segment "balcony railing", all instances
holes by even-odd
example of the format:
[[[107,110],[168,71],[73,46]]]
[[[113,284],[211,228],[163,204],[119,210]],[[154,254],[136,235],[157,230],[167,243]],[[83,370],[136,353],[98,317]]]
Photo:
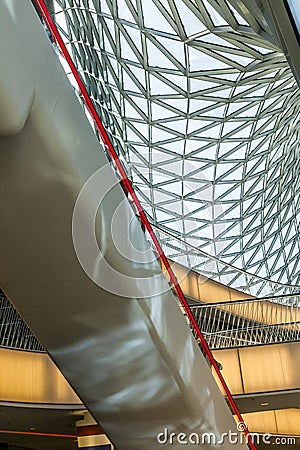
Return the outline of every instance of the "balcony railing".
[[[254,299],[203,304],[191,307],[193,313],[210,348],[217,349],[287,342],[300,340],[300,310],[299,306],[300,299],[300,295],[269,298]]]
[[[9,301],[1,291],[0,293],[0,346],[3,347],[33,351],[39,352],[44,351],[42,346],[25,323]]]
[[[172,259],[191,268],[197,268],[201,275],[232,287],[254,296],[265,293],[270,296],[237,301],[218,302],[218,298],[214,303],[200,304],[191,308],[201,330],[208,344],[211,349],[227,348],[250,345],[259,345],[300,340],[300,313],[299,309],[300,301],[299,287],[286,285],[269,281],[236,268],[200,251],[164,230],[154,226],[158,238],[167,256]],[[31,351],[44,351],[42,346],[1,291],[0,292],[0,346]],[[279,292],[280,295],[273,295]]]

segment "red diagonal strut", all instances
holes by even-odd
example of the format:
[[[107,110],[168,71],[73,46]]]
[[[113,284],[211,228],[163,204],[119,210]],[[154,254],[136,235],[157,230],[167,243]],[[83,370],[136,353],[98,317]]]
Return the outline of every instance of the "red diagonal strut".
[[[181,304],[185,311],[191,325],[209,361],[214,368],[227,397],[228,401],[233,413],[237,416],[240,425],[239,429],[244,431],[246,441],[252,450],[257,450],[252,440],[248,429],[237,407],[229,389],[206,342],[186,300],[182,290],[157,238],[148,219],[120,161],[116,152],[92,102],[68,51],[46,6],[44,0],[35,0],[48,28],[54,39],[68,63],[72,73],[76,80],[79,88],[80,93],[89,112],[106,147],[111,159],[114,160],[122,180],[122,183],[126,191],[130,194],[137,209],[142,223],[149,233],[155,246],[160,259],[169,274],[170,280],[174,287]]]

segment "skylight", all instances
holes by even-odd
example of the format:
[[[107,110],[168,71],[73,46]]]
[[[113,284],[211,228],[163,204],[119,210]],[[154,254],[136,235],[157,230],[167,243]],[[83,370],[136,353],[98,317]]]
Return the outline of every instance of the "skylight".
[[[278,46],[259,11],[255,15],[238,6],[241,2],[206,0],[112,0],[90,1],[56,0],[57,21],[72,50],[74,61],[87,85],[97,87],[93,91],[99,114],[117,150],[127,162],[142,203],[154,222],[194,246],[256,275],[264,273],[268,279],[300,285],[299,190],[300,93],[283,52]],[[300,0],[288,0],[289,5],[299,24]],[[180,259],[183,252],[170,247],[171,257]],[[203,270],[203,266],[194,258],[195,269]],[[84,19],[87,29],[79,25]]]

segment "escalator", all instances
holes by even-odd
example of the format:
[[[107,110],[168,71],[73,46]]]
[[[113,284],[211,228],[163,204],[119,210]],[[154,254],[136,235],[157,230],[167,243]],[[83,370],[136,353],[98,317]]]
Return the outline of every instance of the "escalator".
[[[154,450],[162,447],[157,437],[162,433],[175,433],[172,444],[168,441],[167,448],[181,449],[180,436],[212,434],[216,436],[215,444],[203,442],[202,448],[217,448],[223,435],[237,429],[231,413],[178,306],[118,180],[101,148],[51,44],[33,9],[31,1],[0,2],[0,28],[5,38],[0,40],[1,69],[0,74],[0,157],[1,184],[0,201],[2,213],[0,224],[1,272],[0,283],[1,287],[85,405],[119,450]],[[226,442],[226,448],[246,448],[242,436],[238,445]],[[190,440],[185,448],[195,447]]]

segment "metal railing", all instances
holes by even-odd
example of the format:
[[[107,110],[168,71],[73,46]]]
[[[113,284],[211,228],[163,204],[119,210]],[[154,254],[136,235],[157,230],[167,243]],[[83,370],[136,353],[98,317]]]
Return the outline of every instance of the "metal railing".
[[[257,298],[246,300],[206,303],[190,307],[208,345],[212,349],[217,349],[285,342],[300,340],[300,294],[288,294],[270,297]],[[190,258],[197,258],[197,266],[206,267],[204,272],[207,277],[224,283],[227,279],[227,285],[252,294],[256,292],[283,292],[298,291],[298,286],[288,286],[272,282],[245,272],[221,261],[209,255],[199,251],[166,231],[154,226],[158,237],[164,250],[169,258],[175,255],[171,252],[183,250],[181,257],[176,259],[182,264],[190,265],[196,262]],[[44,351],[43,347],[27,326],[4,294],[0,292],[0,346],[31,351]],[[186,254],[192,248],[194,253]],[[216,271],[217,267],[224,270]]]
[[[300,301],[300,295],[295,295],[286,297],[266,298],[221,302],[197,305],[191,307],[193,313],[210,348],[215,349],[229,348],[253,345],[261,345],[295,341],[300,340],[300,307],[298,306]]]
[[[30,351],[40,352],[44,351],[43,347],[25,323],[9,301],[1,291],[0,294],[0,347],[19,349]]]
[[[204,282],[208,279],[213,280],[247,294],[257,298],[232,301],[219,301],[191,306],[191,310],[208,345],[212,350],[217,349],[295,341],[300,340],[300,287],[274,282],[250,273],[226,263],[215,257],[208,254],[185,242],[178,237],[156,225],[152,225],[167,257],[196,272],[199,276],[199,282]],[[190,298],[191,303],[200,302],[200,298],[195,299]]]
[[[202,304],[191,307],[192,312],[207,342],[211,349],[217,349],[269,344],[275,343],[296,341],[300,340],[300,295],[284,296],[273,298],[267,297],[265,298]],[[0,347],[42,352],[44,349],[9,301],[4,295],[0,293]]]

